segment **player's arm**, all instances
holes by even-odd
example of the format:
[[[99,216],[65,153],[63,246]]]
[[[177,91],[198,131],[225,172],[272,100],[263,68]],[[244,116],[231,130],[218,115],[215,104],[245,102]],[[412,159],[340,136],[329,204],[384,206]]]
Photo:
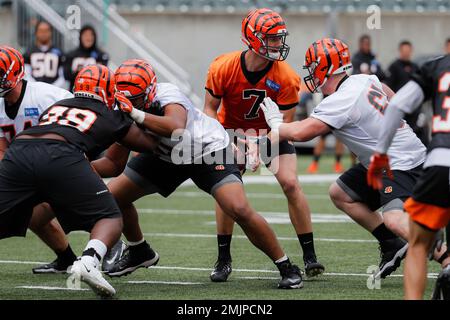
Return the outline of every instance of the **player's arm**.
[[[4,156],[4,154],[9,145],[8,141],[4,137],[0,137],[0,160],[2,160]]]
[[[318,119],[311,117],[305,120],[288,123],[283,123],[283,115],[279,110],[279,106],[269,98],[265,98],[263,102],[260,105],[263,111],[267,122],[273,131],[271,134],[271,139],[273,143],[277,140],[308,141],[318,136],[328,133],[331,129],[326,123]]]
[[[132,119],[138,124],[145,126],[149,130],[158,135],[165,137],[171,137],[175,130],[183,129],[186,127],[187,119],[187,110],[179,104],[174,103],[168,104],[164,106],[164,116],[153,115],[134,108],[130,101],[122,93],[118,92],[116,95],[116,100],[120,109],[124,112],[129,114]]]
[[[104,178],[115,177],[122,173],[126,165],[129,156],[130,150],[127,148],[117,143],[110,146],[103,157],[97,160],[91,162],[91,164],[100,176]]]
[[[385,112],[381,126],[375,153],[371,158],[371,162],[368,169],[367,176],[367,181],[369,185],[376,189],[381,189],[383,186],[382,179],[384,171],[389,176],[393,178],[390,168],[387,152],[391,144],[396,132],[400,125],[405,113],[411,113],[418,108],[423,101],[425,96],[423,91],[419,84],[414,81],[409,81],[406,85],[401,88],[392,98]]]
[[[220,98],[216,97],[215,97],[207,90],[206,89],[205,97],[204,110],[203,110],[205,114],[215,119],[217,119],[217,112],[220,106],[221,100]]]
[[[119,143],[130,150],[141,152],[147,152],[152,151],[156,148],[159,143],[155,137],[139,128],[133,123],[124,137],[120,139]]]
[[[417,82],[413,81],[410,81],[395,94],[390,101],[383,118],[377,144],[376,151],[381,154],[386,154],[396,132],[400,125],[401,121],[406,113],[410,114],[416,110],[420,106],[424,99],[424,92]]]

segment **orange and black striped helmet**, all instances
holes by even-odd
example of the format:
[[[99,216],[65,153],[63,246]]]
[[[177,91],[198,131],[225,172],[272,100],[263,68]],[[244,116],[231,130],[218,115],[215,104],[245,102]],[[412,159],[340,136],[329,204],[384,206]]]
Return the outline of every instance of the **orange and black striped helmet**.
[[[115,80],[113,72],[108,67],[98,64],[96,65],[89,65],[80,70],[76,77],[73,91],[75,97],[85,97],[95,99],[101,101],[106,104],[108,108],[112,109],[115,102]]]
[[[281,16],[276,12],[268,8],[254,9],[242,20],[242,41],[255,53],[267,59],[281,61],[286,59],[289,53],[290,48],[285,42],[288,34],[285,23]]]
[[[0,97],[4,96],[10,91],[16,87],[19,82],[23,79],[25,73],[24,64],[24,59],[21,53],[17,50],[11,47],[7,46],[0,46]]]
[[[140,59],[130,59],[122,63],[116,71],[115,75],[117,90],[123,93],[132,102],[134,107],[142,110],[149,108],[156,94],[157,78],[150,64],[144,60]]]
[[[329,76],[346,72],[352,68],[348,46],[343,42],[337,39],[328,38],[324,38],[313,43],[306,52],[305,57],[305,62],[303,68],[309,70],[309,75],[304,78],[305,84],[311,92],[318,92],[318,89],[325,83]]]

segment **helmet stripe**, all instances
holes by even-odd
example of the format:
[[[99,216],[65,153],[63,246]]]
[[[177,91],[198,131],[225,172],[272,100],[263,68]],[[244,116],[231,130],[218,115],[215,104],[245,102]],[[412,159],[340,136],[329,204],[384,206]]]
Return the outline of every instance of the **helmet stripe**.
[[[327,59],[328,67],[330,68],[332,64],[331,58],[327,47],[325,45],[323,40],[322,38],[321,42],[325,55]],[[334,66],[335,68],[338,66]],[[329,71],[328,69],[327,73]]]
[[[331,43],[335,49],[339,58],[339,67],[343,65],[343,63],[340,51],[337,47],[336,42],[335,44],[335,39],[331,39]]]

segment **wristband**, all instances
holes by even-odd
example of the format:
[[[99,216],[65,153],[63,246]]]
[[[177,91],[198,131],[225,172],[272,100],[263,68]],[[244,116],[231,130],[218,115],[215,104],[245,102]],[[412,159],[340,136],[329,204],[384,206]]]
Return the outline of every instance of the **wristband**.
[[[145,112],[142,111],[135,108],[133,108],[130,114],[130,116],[136,123],[141,124],[144,122],[145,118]]]

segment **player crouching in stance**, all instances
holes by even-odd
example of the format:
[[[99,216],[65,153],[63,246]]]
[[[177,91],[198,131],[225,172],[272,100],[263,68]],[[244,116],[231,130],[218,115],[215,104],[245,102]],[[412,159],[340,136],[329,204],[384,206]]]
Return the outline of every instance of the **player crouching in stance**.
[[[373,75],[356,75],[348,76],[346,71],[351,68],[349,49],[341,40],[325,38],[314,42],[308,49],[305,55],[305,67],[310,73],[303,79],[311,92],[321,91],[328,96],[316,107],[308,119],[291,123],[282,123],[282,116],[274,102],[267,98],[261,105],[268,123],[272,129],[279,137],[273,134],[274,140],[306,141],[330,131],[358,157],[360,164],[346,171],[330,186],[330,196],[335,205],[368,231],[379,241],[381,253],[378,276],[384,278],[396,269],[406,254],[408,243],[402,239],[408,239],[407,215],[403,211],[403,201],[409,197],[421,170],[421,166],[425,159],[426,150],[424,146],[406,123],[402,123],[394,138],[394,142],[389,151],[392,163],[395,180],[383,179],[383,190],[375,191],[367,185],[366,176],[371,156],[375,149],[378,140],[379,126],[388,103],[388,97],[394,93]],[[383,217],[376,211],[381,206]]]
[[[150,250],[148,246],[137,247],[145,242],[138,221],[138,214],[133,202],[149,194],[159,193],[166,198],[190,177],[200,189],[212,195],[221,206],[226,214],[233,218],[242,228],[252,243],[272,259],[278,268],[282,277],[277,287],[285,289],[302,287],[303,283],[298,267],[292,264],[281,248],[274,233],[265,220],[251,208],[245,195],[240,173],[230,146],[229,137],[218,121],[207,116],[195,107],[177,87],[169,83],[157,83],[155,75],[150,65],[142,60],[127,60],[116,70],[117,89],[129,98],[133,106],[126,104],[121,105],[122,110],[130,114],[137,124],[151,132],[159,141],[158,148],[152,153],[142,153],[134,157],[126,164],[129,151],[123,146],[116,144],[109,149],[104,158],[94,161],[93,165],[101,176],[119,176],[111,181],[108,186],[118,203],[124,218],[124,227],[123,232],[128,241],[134,242],[126,254],[107,271],[110,276],[119,276],[127,274],[142,266],[151,265],[151,253],[145,254]],[[178,132],[182,133],[182,142],[173,135]]]
[[[21,132],[8,148],[0,165],[0,239],[15,236],[25,236],[34,206],[43,202],[49,203],[66,234],[74,230],[84,230],[90,232],[90,239],[81,257],[74,262],[70,271],[74,278],[85,282],[100,296],[111,296],[115,294],[115,290],[103,277],[98,267],[108,248],[115,244],[121,235],[122,223],[121,213],[112,195],[98,175],[92,169],[86,155],[106,148],[116,141],[138,151],[152,150],[156,143],[152,137],[138,128],[129,117],[120,111],[113,109],[115,98],[115,82],[113,73],[106,67],[94,64],[81,70],[75,81],[74,98],[62,100],[49,107],[40,117],[38,125]]]
[[[432,299],[441,300],[450,300],[450,260],[448,247],[450,242],[450,125],[450,54],[426,62],[418,72],[412,76],[412,80],[399,90],[390,103],[379,131],[379,140],[369,168],[368,182],[376,188],[380,188],[383,173],[395,165],[390,151],[395,143],[392,139],[405,113],[411,113],[419,107],[425,100],[432,99],[433,112],[432,133],[432,138],[423,172],[410,197],[405,203],[405,209],[410,216],[409,221],[410,230],[409,247],[404,270],[404,277],[405,299],[422,299],[426,285],[427,264],[426,259],[428,253],[434,242],[436,232],[447,226],[447,250],[436,259],[442,264],[443,269],[438,277]]]

